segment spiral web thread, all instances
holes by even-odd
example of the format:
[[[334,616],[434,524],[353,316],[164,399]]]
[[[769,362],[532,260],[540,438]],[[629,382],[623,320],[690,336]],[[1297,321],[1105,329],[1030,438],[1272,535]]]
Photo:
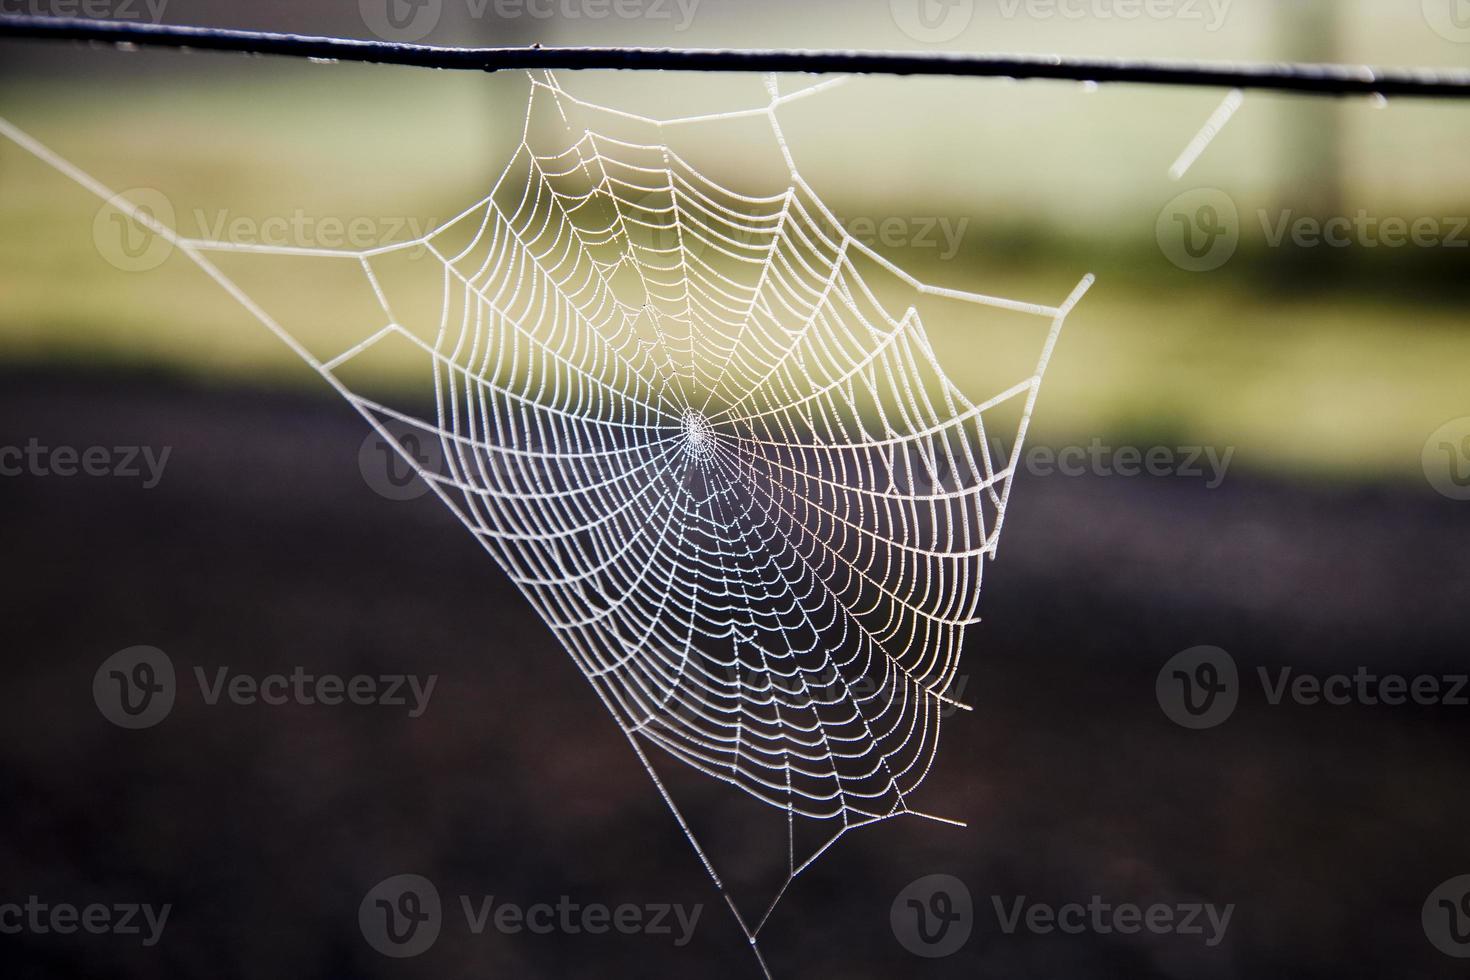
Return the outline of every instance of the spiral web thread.
[[[985,557],[994,555],[1014,472],[1045,366],[1067,314],[1092,282],[1086,276],[1061,306],[1044,306],[923,285],[846,233],[799,174],[776,117],[782,106],[842,83],[838,77],[786,94],[768,77],[769,102],[754,109],[658,121],[576,99],[549,73],[533,76],[522,141],[490,196],[418,240],[357,252],[186,239],[1,119],[0,131],[186,254],[322,375],[392,444],[505,570],[557,636],[622,729],[757,953],[757,935],[792,880],[849,829],[916,811],[907,798],[930,770],[966,627],[975,621]],[[783,811],[788,825],[787,880],[753,926],[736,904],[650,761],[650,747]],[[360,344],[320,360],[208,257],[225,251],[357,262],[385,317]],[[892,313],[871,283],[880,277],[900,291],[1031,315],[1045,326],[1034,371],[984,400],[972,401],[944,376],[914,305]],[[644,145],[602,135],[582,117],[663,129],[764,118],[790,174],[786,190],[766,197],[738,194],[704,177],[658,138]],[[426,362],[437,404],[430,418],[356,394],[342,376],[355,359],[388,346]],[[427,249],[442,287],[435,317],[398,314],[382,268],[412,248]],[[830,821],[832,834],[810,857],[795,853],[796,821]],[[1010,454],[997,452],[986,414],[1020,406]],[[439,454],[411,451],[405,432],[439,445]]]

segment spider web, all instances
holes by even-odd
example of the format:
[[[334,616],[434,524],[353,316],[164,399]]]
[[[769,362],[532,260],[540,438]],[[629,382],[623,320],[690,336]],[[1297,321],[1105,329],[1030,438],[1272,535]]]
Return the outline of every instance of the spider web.
[[[782,107],[841,83],[834,78],[785,95],[767,78],[768,102],[753,109],[657,120],[576,99],[552,74],[533,76],[522,140],[490,195],[421,239],[364,251],[287,248],[185,238],[0,119],[0,131],[186,254],[313,367],[394,446],[515,582],[566,649],[633,747],[758,955],[757,935],[792,880],[847,830],[917,811],[908,799],[931,769],[967,626],[975,622],[985,559],[995,553],[1014,473],[1044,370],[1067,314],[1091,283],[1090,275],[1057,307],[923,285],[846,232],[799,174],[777,117]],[[652,749],[784,812],[788,835],[786,880],[755,925],[742,913],[651,761]],[[320,357],[221,268],[223,253],[355,264],[380,313],[365,340]],[[1036,320],[1039,351],[1032,368],[978,402],[970,400],[943,372],[914,301],[921,296],[998,309]],[[740,194],[708,178],[668,146],[668,129],[741,122],[764,126],[783,163],[782,188],[765,195]],[[354,387],[353,367],[388,355],[422,362],[432,415],[369,398]],[[821,846],[802,857],[794,845],[798,822],[826,825]],[[433,280],[430,300],[402,285],[410,252],[429,251],[409,272]],[[1005,412],[1012,450],[1000,454],[986,420]],[[646,143],[607,134],[627,125],[649,132]]]

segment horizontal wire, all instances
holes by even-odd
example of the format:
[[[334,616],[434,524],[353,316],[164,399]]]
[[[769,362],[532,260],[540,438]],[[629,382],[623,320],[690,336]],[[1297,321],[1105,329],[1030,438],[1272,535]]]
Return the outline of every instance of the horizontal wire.
[[[48,39],[170,47],[461,70],[594,69],[829,73],[989,77],[1271,90],[1307,95],[1470,98],[1470,71],[1445,68],[1382,68],[1339,64],[1231,63],[1062,57],[1008,54],[792,49],[717,49],[625,47],[450,47],[225,29],[0,14],[0,38]]]

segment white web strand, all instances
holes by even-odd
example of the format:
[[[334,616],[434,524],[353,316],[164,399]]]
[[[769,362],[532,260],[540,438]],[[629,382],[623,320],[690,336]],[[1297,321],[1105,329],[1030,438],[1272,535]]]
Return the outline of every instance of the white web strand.
[[[907,798],[929,772],[967,626],[975,621],[985,557],[994,556],[1015,468],[1046,364],[1066,316],[1091,283],[1090,275],[1057,307],[923,285],[847,234],[799,174],[776,118],[779,107],[839,84],[836,78],[783,97],[769,79],[770,103],[754,109],[658,121],[575,99],[550,75],[533,77],[524,137],[491,195],[420,240],[356,253],[185,239],[1,119],[0,132],[179,248],[305,359],[393,445],[404,426],[439,441],[443,467],[402,454],[527,596],[617,721],[752,944],[784,889],[751,928],[650,762],[650,746],[787,814],[788,883],[848,829],[916,811]],[[208,252],[251,252],[358,261],[385,316],[359,344],[321,361],[211,262]],[[971,401],[943,374],[915,306],[889,311],[865,268],[920,294],[1032,315],[1043,323],[1036,368],[980,401]],[[784,193],[743,196],[701,175],[666,144],[625,142],[569,120],[582,113],[662,128],[765,117],[791,176]],[[437,407],[432,418],[398,410],[355,392],[339,373],[368,352],[391,343],[427,360]],[[436,323],[398,318],[379,266],[411,248],[428,248],[443,287]],[[1009,457],[994,459],[986,414],[1009,407],[1021,418]],[[795,820],[834,821],[828,844],[801,858],[793,845]],[[561,139],[540,147],[531,118],[549,108],[562,123]]]
[[[1199,131],[1168,170],[1170,179],[1177,181],[1184,177],[1231,120],[1244,103],[1245,95],[1241,89],[1232,89],[1227,94]]]

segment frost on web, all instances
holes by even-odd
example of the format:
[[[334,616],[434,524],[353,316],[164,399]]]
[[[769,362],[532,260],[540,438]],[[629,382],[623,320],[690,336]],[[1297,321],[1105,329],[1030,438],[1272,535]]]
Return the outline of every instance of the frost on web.
[[[441,448],[429,457],[404,447],[404,456],[511,577],[570,654],[638,753],[717,885],[721,879],[649,760],[653,749],[780,810],[788,823],[825,822],[827,844],[851,828],[918,811],[909,801],[933,762],[967,626],[975,622],[985,559],[995,553],[1014,469],[1045,366],[1066,314],[1092,281],[1087,277],[1060,307],[1035,305],[923,285],[846,232],[799,174],[779,126],[779,110],[841,81],[825,81],[786,95],[768,78],[768,102],[748,110],[656,121],[578,100],[551,74],[533,77],[522,142],[490,195],[423,239],[360,253],[184,240],[123,200],[113,203],[176,244],[299,353],[396,446],[406,431]],[[358,277],[372,301],[356,345],[315,353],[281,311],[264,309],[225,270],[255,257],[307,265],[305,286],[330,263]],[[957,388],[939,364],[916,303],[922,298],[1012,314],[1034,342],[1025,368],[976,401]],[[780,165],[780,185],[742,194],[706,177],[670,147],[673,132],[713,125],[759,132]],[[411,397],[398,407],[362,394],[353,373],[381,358],[419,363],[432,411]],[[108,191],[34,143],[27,146],[105,197]],[[789,847],[788,884],[826,845],[805,857]],[[730,901],[752,944],[764,917],[751,924]]]

